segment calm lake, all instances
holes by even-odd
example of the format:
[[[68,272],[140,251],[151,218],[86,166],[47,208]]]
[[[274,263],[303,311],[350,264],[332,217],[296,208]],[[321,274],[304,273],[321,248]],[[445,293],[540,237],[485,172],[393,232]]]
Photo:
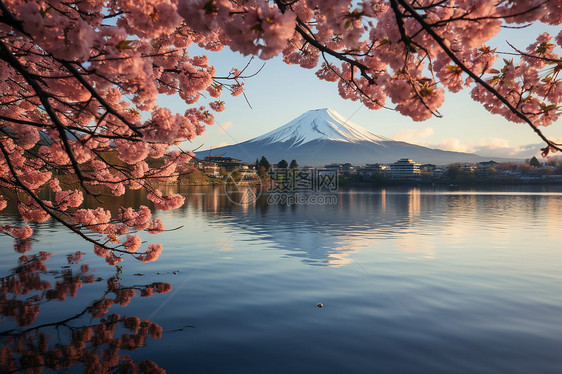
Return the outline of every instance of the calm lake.
[[[452,190],[435,188],[339,189],[333,199],[288,205],[272,202],[267,193],[242,205],[233,202],[234,193],[226,194],[223,186],[183,188],[187,203],[180,210],[156,213],[170,231],[155,235],[143,234],[144,241],[163,244],[164,249],[158,261],[144,264],[128,256],[119,270],[94,255],[92,246],[52,221],[34,227],[35,233],[30,248],[14,247],[14,239],[1,235],[0,348],[0,372],[16,372],[21,368],[82,372],[87,366],[94,372],[129,370],[137,366],[146,372],[156,372],[157,367],[169,373],[560,373],[562,362],[562,187],[527,186]],[[147,204],[141,191],[107,202],[107,208],[115,209],[121,204],[136,205]],[[9,207],[0,217],[0,224],[19,225],[18,218]],[[82,258],[70,257],[82,251]]]

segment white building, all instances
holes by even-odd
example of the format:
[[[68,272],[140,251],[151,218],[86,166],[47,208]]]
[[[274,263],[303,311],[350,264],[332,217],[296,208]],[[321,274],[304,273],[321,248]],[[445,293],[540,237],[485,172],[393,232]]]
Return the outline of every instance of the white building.
[[[394,163],[390,164],[389,174],[391,178],[404,178],[419,177],[421,173],[420,172],[420,164],[416,163],[411,159],[403,158]]]

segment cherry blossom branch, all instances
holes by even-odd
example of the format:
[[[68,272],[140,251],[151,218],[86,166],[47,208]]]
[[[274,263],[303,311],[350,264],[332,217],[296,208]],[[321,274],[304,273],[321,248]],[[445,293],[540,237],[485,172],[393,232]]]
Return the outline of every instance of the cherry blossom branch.
[[[332,56],[353,66],[357,67],[360,71],[362,76],[371,84],[376,84],[373,78],[367,74],[368,68],[364,65],[355,60],[349,58],[340,53],[328,48],[319,42],[313,37],[308,34],[303,27],[304,25],[300,20],[296,27],[297,32],[309,43],[319,50]]]
[[[502,95],[485,81],[477,75],[464,64],[457,57],[444,42],[442,38],[435,32],[431,26],[427,24],[424,20],[406,0],[396,0],[403,6],[429,35],[436,41],[451,60],[473,79],[484,88],[491,93],[515,114],[519,118],[529,125],[534,132],[550,147],[559,151],[562,151],[562,146],[548,139],[533,123],[530,119],[518,110]]]
[[[12,56],[10,51],[4,43],[0,42],[0,58],[10,64],[14,69],[18,71],[27,82],[35,91],[45,110],[51,119],[58,131],[64,147],[71,161],[74,170],[81,182],[82,186],[85,190],[88,190],[83,181],[90,179],[83,175],[82,171],[74,155],[67,136],[65,126],[63,125],[51,106],[48,100],[49,95],[35,80],[31,75],[16,58]]]
[[[105,107],[107,111],[115,116],[132,130],[137,136],[142,137],[143,135],[136,127],[126,119],[110,105],[107,102],[82,76],[81,73],[76,70],[72,64],[67,61],[55,58],[55,60],[65,67],[98,101],[101,105]],[[17,20],[5,6],[1,0],[0,3],[0,9],[3,15],[3,22],[13,27],[20,32],[29,36],[23,29],[21,22]],[[3,44],[2,48],[4,53],[7,48]],[[27,77],[31,78],[32,74],[27,74]],[[18,60],[14,58],[14,59],[17,64]],[[29,79],[26,78],[32,87]],[[21,73],[21,69],[17,69]],[[38,92],[37,91],[36,87],[33,88]],[[62,134],[61,138],[65,136]]]
[[[143,135],[137,128],[136,126],[131,123],[126,119],[109,104],[83,77],[82,75],[71,63],[56,59],[72,74],[91,94],[108,112],[116,117],[134,132],[137,136],[142,137]]]
[[[513,18],[521,16],[529,13],[535,10],[539,9],[551,0],[545,0],[545,1],[533,7],[523,11],[516,13],[504,15],[490,16],[484,16],[472,18],[467,17],[471,12],[467,12],[461,16],[441,20],[430,25],[439,28],[442,24],[446,25],[452,22],[459,21],[463,21],[478,22],[486,20],[497,20],[502,19]],[[411,7],[414,11],[415,11],[415,8]],[[413,14],[412,17],[417,18]],[[416,12],[416,14],[420,14]]]
[[[530,58],[546,61],[557,64],[562,64],[562,59],[557,59],[549,58],[542,56],[538,56],[521,51],[512,45],[510,42],[506,41],[507,44],[520,55],[523,56]]]
[[[83,233],[73,225],[70,224],[64,220],[55,213],[54,209],[48,206],[32,191],[20,180],[10,160],[9,153],[5,148],[2,142],[0,142],[0,150],[4,156],[7,165],[17,186],[28,196],[34,200],[38,205],[54,219],[58,222],[62,224],[73,232],[92,244],[98,245],[106,249],[119,252],[133,255],[137,253],[121,250],[107,246],[91,238]],[[6,182],[10,182],[1,177],[0,180]]]

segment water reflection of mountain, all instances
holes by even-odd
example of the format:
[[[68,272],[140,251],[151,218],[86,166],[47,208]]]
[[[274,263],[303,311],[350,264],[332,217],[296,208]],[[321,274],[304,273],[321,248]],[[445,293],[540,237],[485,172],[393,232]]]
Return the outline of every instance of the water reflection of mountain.
[[[387,246],[389,242],[382,239],[392,239],[395,248],[409,253],[416,258],[434,258],[436,245],[445,244],[435,242],[436,236],[453,244],[471,235],[468,222],[478,222],[482,225],[502,225],[497,217],[508,217],[520,210],[520,214],[538,216],[548,207],[548,202],[558,201],[561,195],[560,189],[546,186],[503,186],[485,191],[451,191],[412,187],[380,189],[341,189],[336,193],[337,205],[268,205],[267,194],[263,194],[255,201],[242,205],[232,202],[245,197],[244,191],[225,193],[225,186],[184,186],[170,185],[164,187],[164,194],[180,192],[186,197],[186,204],[179,210],[161,213],[165,224],[169,229],[189,224],[189,219],[199,216],[218,231],[237,230],[237,239],[255,243],[260,240],[260,247],[280,249],[289,256],[302,258],[303,262],[315,265],[341,265],[354,261],[350,254],[363,248]],[[121,197],[109,197],[103,206],[114,211],[121,205],[137,207],[142,204],[152,206],[146,199],[146,193],[142,191],[132,191]],[[0,214],[0,223],[6,220],[19,219],[12,204]],[[47,226],[52,226],[51,230],[59,230],[52,220]],[[39,229],[35,237],[39,238],[42,233]],[[257,187],[249,187],[257,194]],[[85,206],[93,202],[86,200]],[[546,199],[545,194],[554,197]]]
[[[315,265],[341,265],[353,261],[348,254],[368,246],[376,246],[380,238],[401,236],[415,221],[424,219],[422,212],[435,211],[435,194],[422,197],[418,188],[388,191],[384,189],[376,190],[351,190],[336,192],[337,204],[323,205],[316,204],[304,205],[270,205],[267,201],[268,195],[261,195],[255,203],[242,205],[234,204],[221,185],[204,191],[191,190],[186,194],[187,200],[185,209],[194,209],[205,213],[211,225],[220,217],[220,223],[228,222],[240,228],[250,241],[256,239],[269,241],[274,248],[282,249],[290,256],[302,257],[303,261]]]

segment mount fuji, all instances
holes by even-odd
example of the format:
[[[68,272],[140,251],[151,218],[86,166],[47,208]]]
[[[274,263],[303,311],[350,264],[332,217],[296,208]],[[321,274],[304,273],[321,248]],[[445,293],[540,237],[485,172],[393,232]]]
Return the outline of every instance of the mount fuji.
[[[252,162],[264,156],[273,164],[283,159],[290,161],[294,158],[300,165],[321,166],[332,163],[343,163],[348,162],[354,165],[360,165],[376,163],[390,163],[402,158],[409,158],[419,163],[428,163],[443,165],[458,162],[464,163],[473,162],[489,161],[491,159],[474,154],[446,151],[421,146],[401,141],[396,141],[376,134],[348,120],[333,110],[326,108],[308,111],[284,125],[274,130],[252,139],[236,144],[197,152],[196,156],[201,159],[208,155],[219,156],[230,156],[246,162]],[[495,158],[496,162],[508,160]]]

